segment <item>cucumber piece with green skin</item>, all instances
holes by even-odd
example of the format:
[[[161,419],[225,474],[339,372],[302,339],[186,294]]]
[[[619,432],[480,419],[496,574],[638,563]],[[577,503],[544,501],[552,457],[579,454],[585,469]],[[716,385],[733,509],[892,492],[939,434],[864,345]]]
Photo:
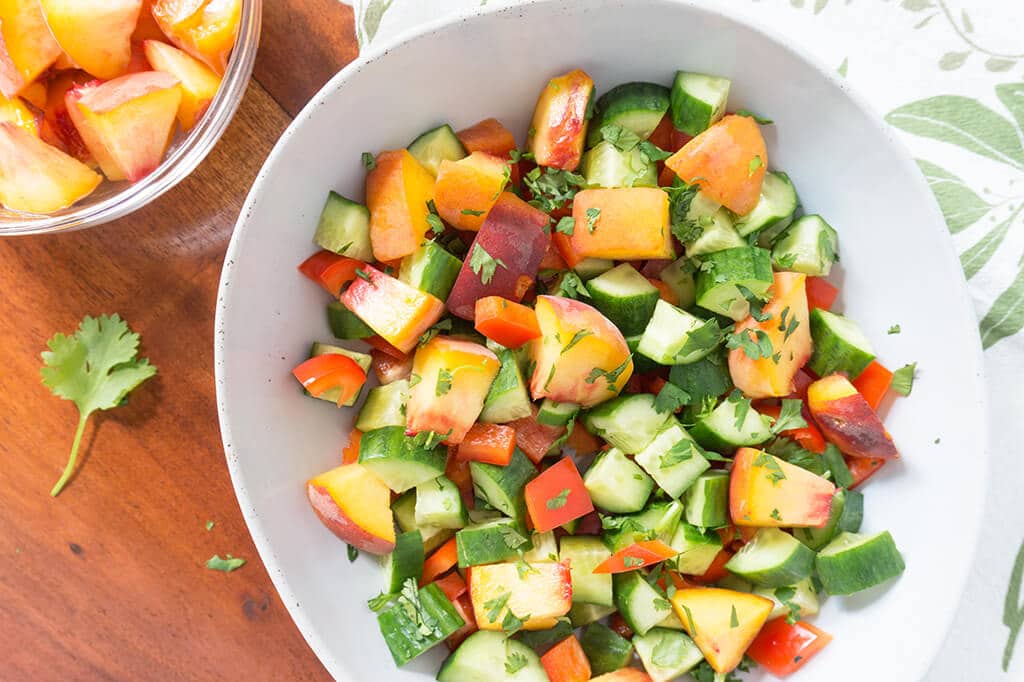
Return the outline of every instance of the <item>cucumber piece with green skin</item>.
[[[613,554],[599,537],[593,536],[566,536],[561,538],[559,557],[561,561],[569,561],[573,592],[572,597],[573,603],[588,603],[609,607],[614,606],[611,574],[593,574],[594,569]]]
[[[418,526],[431,526],[444,528],[457,529],[463,528],[467,524],[468,518],[467,511],[460,492],[456,485],[444,475],[416,486],[415,518]]]
[[[794,584],[810,576],[814,569],[815,555],[814,551],[789,534],[777,528],[762,528],[754,535],[753,539],[742,547],[725,565],[727,570],[758,586],[765,587],[781,587]]]
[[[704,320],[674,306],[659,298],[656,302],[654,312],[642,335],[637,351],[645,357],[662,365],[686,364],[697,361],[711,353],[722,342],[723,336],[716,319]]]
[[[575,627],[582,627],[600,620],[610,615],[617,610],[613,607],[607,607],[598,605],[582,603],[577,603],[572,606],[568,614],[571,624]]]
[[[722,117],[725,110],[731,84],[729,79],[694,72],[678,71],[675,77],[670,96],[671,102],[670,106],[673,124],[675,128],[692,136],[698,135]]]
[[[671,604],[647,582],[643,573],[637,570],[614,574],[613,579],[614,600],[617,608],[626,622],[635,633],[642,635],[649,631],[665,618],[672,610]]]
[[[406,422],[405,407],[409,392],[409,380],[402,379],[391,383],[375,387],[370,390],[356,420],[355,428],[364,433],[386,427],[404,427]]]
[[[530,537],[532,548],[528,551],[524,552],[523,558],[527,563],[544,562],[557,562],[559,559],[558,544],[555,538],[553,530],[540,533],[534,532]]]
[[[613,553],[639,542],[656,539],[669,545],[676,532],[683,512],[683,506],[680,502],[673,500],[653,502],[640,512],[622,516],[613,517],[614,521],[605,522],[606,527],[603,533],[603,542]]]
[[[536,468],[521,450],[516,447],[508,465],[500,466],[476,461],[470,462],[470,471],[475,493],[493,508],[516,520],[525,519],[526,509],[524,492],[526,483],[533,479],[537,474]]]
[[[739,592],[749,593],[753,593],[755,588],[752,584],[732,574],[729,574],[715,581],[714,585],[724,589],[728,589]]]
[[[333,336],[338,339],[349,340],[365,339],[376,334],[366,324],[340,301],[336,300],[327,304],[327,320]]]
[[[673,421],[669,426],[658,434],[652,442],[635,456],[635,460],[671,498],[678,499],[710,466],[701,449],[681,425]]]
[[[604,139],[601,129],[608,125],[615,125],[631,132],[642,140],[646,140],[655,130],[670,106],[670,90],[663,85],[646,82],[630,82],[616,86],[597,99],[594,117],[590,124],[587,143],[592,148]]]
[[[528,646],[514,639],[507,638],[503,632],[483,630],[478,630],[464,640],[462,644],[448,656],[437,675],[438,682],[548,682],[548,677],[538,655]],[[506,664],[510,659],[524,664],[513,673],[509,673]]]
[[[392,503],[391,507],[396,523],[401,531],[408,532],[416,530],[420,532],[425,554],[429,554],[435,549],[449,540],[454,534],[454,530],[424,526],[417,526],[415,519],[415,507],[416,499],[415,488],[401,495]]]
[[[840,532],[847,532],[856,533],[860,531],[863,518],[864,498],[861,492],[854,490],[846,490],[843,508],[843,512],[839,520],[838,527]]]
[[[632,659],[633,645],[629,640],[624,638],[607,626],[601,623],[593,623],[584,628],[580,640],[581,646],[591,666],[591,673],[593,677],[618,670],[627,666]]]
[[[371,263],[374,259],[371,246],[369,226],[370,222],[370,213],[366,207],[348,199],[335,192],[330,191],[321,214],[313,240],[315,244],[326,250],[358,260]]]
[[[818,553],[815,565],[821,583],[827,593],[833,595],[850,595],[884,583],[901,575],[905,569],[905,563],[890,533],[885,531],[874,535],[843,532]]]
[[[466,623],[436,584],[432,583],[418,589],[416,604],[402,593],[378,613],[377,618],[381,634],[396,664],[402,666],[444,640]]]
[[[392,552],[384,557],[384,592],[390,594],[399,593],[405,581],[411,578],[418,582],[422,574],[425,555],[423,540],[420,531],[412,530],[399,534],[396,538],[395,547]]]
[[[432,175],[436,177],[442,160],[457,161],[469,155],[450,125],[445,124],[420,134],[407,148],[410,154]]]
[[[839,487],[832,495],[829,518],[825,525],[819,528],[812,527],[804,528],[793,528],[793,535],[801,542],[811,549],[817,551],[825,546],[840,533],[839,525],[845,506],[847,491]]]
[[[660,369],[661,365],[638,353],[639,344],[642,338],[642,334],[637,335],[625,337],[629,349],[633,356],[634,368],[634,374],[641,374],[656,371]]]
[[[446,300],[462,267],[462,261],[433,241],[427,240],[417,250],[402,259],[398,276],[399,280],[419,290],[432,295],[442,301]]]
[[[625,337],[643,333],[655,311],[655,307],[660,299],[659,291],[631,265],[627,263],[623,263],[589,281],[587,287],[591,295],[591,303],[621,331]]]
[[[723,543],[718,533],[714,531],[702,531],[697,527],[688,523],[681,523],[669,545],[679,553],[673,561],[677,571],[684,574],[693,575],[703,575],[710,567],[714,560],[723,548]]]
[[[614,261],[608,259],[588,257],[578,263],[573,269],[579,277],[585,281],[589,280],[610,270],[614,267]]]
[[[704,659],[704,655],[688,635],[681,631],[659,627],[654,627],[645,634],[633,638],[633,643],[647,673],[653,682],[668,682],[688,672]]]
[[[699,190],[691,200],[687,214],[687,219],[693,226],[696,236],[683,242],[687,256],[692,257],[715,252],[730,248],[745,246],[746,242],[735,228],[731,214],[719,204]]]
[[[555,626],[548,629],[532,631],[521,630],[514,634],[514,638],[532,649],[538,655],[542,656],[552,647],[573,634],[574,629],[570,621],[563,616],[557,620]]]
[[[841,452],[835,445],[828,443],[822,455],[823,459],[832,475],[832,480],[838,487],[845,488],[849,488],[854,482],[853,476]]]
[[[820,215],[806,215],[793,222],[775,242],[772,249],[773,264],[778,269],[798,272],[813,276],[827,277],[837,259],[838,243],[838,234]]]
[[[798,197],[789,176],[782,172],[776,171],[765,174],[758,203],[751,212],[736,219],[734,225],[738,233],[743,237],[766,230],[774,228],[781,223],[789,224],[798,205]]]
[[[522,371],[518,363],[516,353],[510,349],[501,348],[495,351],[501,365],[499,371],[492,383],[484,402],[484,406],[479,418],[480,422],[501,424],[532,416],[531,403]]]
[[[502,517],[479,524],[473,524],[459,530],[455,533],[458,563],[460,568],[506,561],[516,557],[519,551],[528,551],[532,546],[520,523],[512,519]]]
[[[650,394],[633,394],[614,398],[590,410],[584,418],[584,424],[588,431],[602,438],[614,446],[629,454],[638,452],[648,445],[661,430],[670,417],[667,413],[657,411],[654,406],[655,398]]]
[[[584,153],[581,165],[581,172],[586,188],[609,188],[654,187],[658,186],[657,165],[642,154],[639,147],[634,147],[628,151],[622,151],[609,142],[603,141]]]
[[[772,438],[771,419],[755,411],[746,399],[734,399],[730,397],[723,401],[711,412],[702,418],[690,429],[690,433],[699,444],[710,450],[725,452],[730,452],[739,447],[761,444]]]
[[[549,398],[545,398],[540,407],[536,418],[538,422],[545,425],[558,427],[565,426],[574,419],[580,410],[580,405],[567,402],[561,403],[554,401]]]
[[[856,323],[848,318],[819,308],[813,308],[810,313],[810,329],[813,342],[813,351],[807,366],[818,375],[823,377],[836,372],[845,372],[851,380],[857,378],[876,357],[867,338]]]
[[[348,357],[356,362],[364,372],[369,372],[372,360],[369,355],[329,344],[314,342],[311,348],[309,358],[327,354],[339,354]],[[327,390],[316,398],[336,404],[341,396],[342,388],[338,387]],[[341,406],[351,406],[355,404],[362,394],[362,388],[351,398]]]
[[[749,315],[749,303],[737,287],[743,286],[755,296],[762,298],[766,296],[769,288],[774,282],[770,252],[759,247],[746,246],[727,249],[707,254],[701,258],[702,264],[696,280],[696,293],[697,305],[710,311],[740,321]]]
[[[594,505],[612,513],[627,513],[639,511],[644,507],[654,487],[654,482],[642,469],[617,448],[612,448],[599,456],[585,474],[584,483]]]
[[[678,307],[685,309],[691,308],[696,302],[696,288],[694,275],[697,271],[697,267],[692,259],[684,256],[673,262],[660,272],[659,279],[667,285],[678,300]]]
[[[794,585],[774,588],[755,588],[752,593],[772,600],[776,604],[768,617],[769,620],[783,616],[792,617],[794,609],[798,618],[804,618],[815,615],[820,611],[820,602],[812,578],[805,578]]]
[[[704,529],[724,527],[729,524],[728,504],[729,488],[729,474],[723,471],[713,470],[700,476],[687,493],[685,505],[685,520],[691,525]]]
[[[426,448],[415,443],[413,439],[406,436],[404,427],[388,426],[363,433],[360,441],[359,462],[373,473],[392,490],[397,493],[402,493],[420,484],[438,477],[444,473],[446,462],[446,454],[442,448]]]

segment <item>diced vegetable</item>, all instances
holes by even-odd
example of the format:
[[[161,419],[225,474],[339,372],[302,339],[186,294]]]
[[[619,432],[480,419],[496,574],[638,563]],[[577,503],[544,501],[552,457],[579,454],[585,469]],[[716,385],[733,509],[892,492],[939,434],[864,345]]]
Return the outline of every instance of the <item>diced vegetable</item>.
[[[721,673],[730,672],[738,666],[746,650],[761,629],[773,607],[771,600],[751,594],[716,588],[689,588],[677,590],[670,600],[685,630],[693,639],[715,671]]]
[[[468,636],[462,644],[447,658],[437,676],[438,682],[546,682],[550,681],[536,653],[523,643],[506,637],[503,633],[481,630]],[[519,668],[509,674],[511,668]]]
[[[673,548],[658,540],[650,540],[635,543],[617,552],[593,569],[593,573],[620,573],[635,570],[653,565],[674,557],[677,553]]]
[[[630,571],[613,575],[615,604],[627,624],[635,633],[643,635],[663,620],[671,611],[671,604],[651,585],[647,581],[642,571]]]
[[[850,595],[876,586],[900,576],[905,569],[904,561],[890,533],[886,531],[872,535],[851,533],[842,533],[819,552],[816,559],[816,570],[826,592],[833,595]]]
[[[621,450],[612,448],[599,456],[585,474],[584,481],[594,505],[609,512],[618,513],[628,513],[638,511],[643,508],[654,486],[653,480],[636,464],[625,456]]]
[[[363,433],[388,426],[405,427],[405,406],[409,390],[408,381],[400,380],[392,383],[376,387],[370,390],[356,421],[356,427]]]
[[[571,635],[545,653],[541,658],[541,662],[551,682],[586,682],[591,679],[591,671],[589,662],[575,635]]]
[[[701,475],[687,492],[686,499],[685,518],[687,522],[700,528],[721,528],[729,523],[729,476],[725,471],[713,470]]]
[[[536,405],[530,404],[531,416],[513,421],[508,424],[515,429],[517,437],[517,443],[519,447],[531,461],[537,464],[554,449],[557,443],[562,440],[566,430],[564,427],[556,427],[543,424],[538,421],[539,410]]]
[[[372,261],[374,256],[370,242],[370,213],[366,207],[346,198],[331,190],[324,206],[313,241],[319,248],[363,262]]]
[[[765,452],[750,448],[740,448],[736,454],[730,476],[729,500],[731,521],[738,526],[771,527],[821,527],[828,522],[835,487],[833,483],[811,472],[791,464]]]
[[[306,277],[318,284],[335,297],[340,296],[343,286],[357,277],[356,272],[367,265],[363,262],[327,251],[321,250],[304,261],[298,268]]]
[[[607,141],[602,141],[584,154],[581,171],[587,188],[597,188],[657,187],[657,166],[646,157],[638,145],[624,151]]]
[[[533,464],[518,448],[513,454],[508,466],[500,466],[478,462],[471,462],[470,467],[474,488],[479,496],[488,502],[492,507],[517,520],[525,520],[526,508],[524,495],[526,483],[536,476],[536,469]]]
[[[757,664],[777,676],[785,676],[797,671],[826,646],[832,639],[831,635],[808,623],[800,621],[790,625],[785,618],[777,618],[768,622],[751,644],[747,653]]]
[[[445,124],[425,132],[408,145],[408,151],[431,175],[438,177],[440,166],[446,161],[454,162],[466,157],[467,152],[449,124]]]
[[[678,528],[670,544],[677,553],[675,561],[675,567],[678,572],[690,575],[703,575],[711,566],[722,549],[723,543],[718,533],[711,531],[703,532],[698,528],[688,523],[682,523]]]
[[[498,349],[496,354],[501,363],[501,367],[490,388],[479,418],[481,422],[492,423],[513,423],[517,420],[530,417],[532,405],[529,398],[525,381],[513,351],[506,349]]]
[[[383,481],[391,490],[400,493],[443,474],[445,469],[445,455],[437,448],[419,444],[415,439],[407,437],[403,428],[398,426],[388,426],[363,433],[361,440],[359,462]]]
[[[506,561],[516,557],[518,552],[528,550],[531,545],[521,525],[513,519],[500,517],[492,520],[470,525],[456,532],[455,540],[459,567],[463,568]]]
[[[402,258],[414,252],[423,240],[429,228],[427,217],[429,211],[427,202],[433,199],[434,187],[434,177],[405,149],[383,152],[377,156],[374,167],[369,171],[366,181],[366,199],[370,214],[370,237],[374,257],[380,261],[390,261]]]
[[[755,298],[763,299],[774,282],[769,253],[758,247],[735,247],[702,256],[702,263],[696,279],[696,303],[703,308],[739,321],[747,317],[750,311],[750,304],[740,287],[744,287]]]
[[[637,349],[640,354],[662,365],[690,364],[710,354],[722,342],[722,334],[716,319],[704,320],[678,308],[662,300],[658,300],[652,317],[644,330]]]
[[[646,140],[657,127],[670,105],[669,89],[662,85],[648,82],[630,82],[616,86],[597,99],[588,137],[588,145],[592,147],[606,139],[603,131],[607,126],[617,134],[620,128],[633,134],[639,140]]]
[[[370,266],[364,266],[360,270],[363,274],[355,279],[341,298],[342,302],[364,322],[385,340],[400,351],[407,353],[415,347],[421,335],[442,316],[445,304],[430,294],[420,291]]]
[[[415,519],[418,526],[457,529],[464,527],[469,519],[459,490],[453,482],[443,475],[429,481],[419,484],[416,488]]]
[[[631,265],[624,263],[590,280],[587,285],[594,306],[603,314],[626,336],[642,334],[654,312],[656,303],[659,299],[658,290]]]
[[[399,280],[440,300],[444,300],[448,297],[463,263],[434,241],[426,241],[410,255],[402,259],[398,276]]]
[[[421,586],[431,582],[441,575],[453,568],[457,565],[457,540],[453,537],[437,548],[435,552],[425,560],[420,581]]]
[[[671,92],[671,114],[674,127],[692,136],[696,136],[705,131],[724,114],[731,84],[729,79],[694,72],[678,71],[675,76]]]
[[[736,220],[735,227],[738,233],[744,237],[757,233],[759,240],[767,237],[767,244],[760,244],[766,247],[792,222],[793,215],[798,205],[797,195],[789,176],[782,172],[776,171],[766,173],[762,186],[761,195],[757,204],[752,211]]]
[[[361,394],[361,386],[352,391],[355,385],[360,383],[358,374],[349,366],[338,375],[334,375],[339,382],[337,386],[322,391],[314,397],[343,406],[353,406]],[[328,344],[313,342],[310,353],[310,359],[324,355],[342,355],[354,361],[363,373],[363,386],[365,383],[365,377],[372,361],[371,357],[365,354]],[[320,383],[334,381],[331,379],[320,379]],[[318,369],[325,369],[321,365]],[[298,367],[293,373],[299,371]]]
[[[733,394],[717,406],[713,411],[698,419],[696,424],[689,431],[697,442],[709,449],[719,451],[730,451],[738,447],[763,443],[771,438],[771,420],[752,408],[749,401],[741,396]]]
[[[873,410],[877,411],[892,382],[893,373],[876,360],[873,360],[852,382],[855,387],[865,399]]]
[[[462,459],[503,466],[510,463],[515,446],[515,431],[510,427],[502,425],[478,423],[472,426],[458,448],[458,456]]]
[[[894,458],[900,456],[891,437],[878,417],[867,402],[845,376],[834,374],[815,381],[808,389],[808,408],[826,438],[848,455],[867,458]]]
[[[632,657],[633,647],[630,641],[622,637],[602,623],[592,623],[583,630],[580,643],[591,665],[592,674],[599,675],[620,669],[627,665]]]
[[[390,554],[386,556],[383,566],[384,572],[384,592],[390,594],[398,593],[402,588],[404,583],[410,579],[418,582],[421,576],[424,562],[424,551],[422,537],[418,529],[397,535],[395,547]]]
[[[789,534],[776,528],[763,528],[726,563],[726,568],[732,573],[758,586],[777,588],[792,585],[809,577],[813,571],[815,555],[814,551]]]
[[[635,458],[636,463],[640,465],[670,497],[679,498],[710,466],[701,449],[683,427],[673,421],[655,437]]]
[[[573,202],[574,229],[569,239],[572,251],[579,258],[601,258],[629,260],[651,258],[674,258],[670,231],[668,194],[652,186],[608,189],[586,189],[577,193]]]
[[[611,552],[599,538],[583,536],[563,536],[560,541],[559,559],[570,566],[573,589],[573,603],[586,603],[609,607],[614,606],[611,574],[594,573],[594,569],[611,556]]]
[[[661,627],[656,627],[644,634],[634,637],[633,643],[646,671],[654,682],[668,682],[689,671],[702,661],[704,657],[701,651],[687,635],[682,632]]]
[[[666,425],[671,416],[665,412],[657,410],[654,396],[644,393],[621,396],[609,401],[589,411],[583,420],[587,429],[628,454],[634,454],[640,452],[650,444]]]
[[[414,583],[409,583],[410,589],[405,589],[389,604],[380,611],[377,617],[380,630],[396,664],[401,666],[438,644],[465,624],[451,603],[436,585],[431,584],[416,590]]]
[[[823,278],[817,277],[808,277],[806,285],[809,309],[820,308],[824,310],[830,310],[835,300],[838,296],[838,288],[833,285]]]
[[[549,531],[592,512],[594,508],[587,490],[573,460],[566,456],[525,485],[525,501],[534,529],[539,532]]]
[[[773,264],[780,269],[796,271],[812,276],[829,276],[833,263],[837,260],[838,242],[836,231],[818,215],[807,215],[796,220],[778,239],[772,247]]]
[[[814,351],[807,366],[821,378],[836,372],[843,372],[854,380],[876,359],[869,341],[856,323],[841,315],[815,308],[810,313],[810,331],[813,339]]]
[[[594,84],[592,78],[582,70],[577,69],[564,75],[553,78],[547,83],[540,95],[535,108],[526,146],[533,154],[537,165],[572,171],[578,167],[586,138],[588,122],[587,113],[590,101],[593,96]]]
[[[332,335],[339,339],[364,339],[374,335],[374,331],[362,322],[357,315],[351,311],[340,301],[331,301],[327,306],[327,316]]]
[[[571,596],[572,590],[569,567],[561,562],[534,563],[531,570],[520,572],[515,563],[502,563],[473,567],[469,572],[468,584],[476,621],[481,630],[502,630],[505,619],[512,618],[523,619],[522,630],[538,630],[552,627],[556,619],[567,614],[571,606]]]
[[[489,118],[479,122],[468,128],[457,132],[457,137],[468,152],[484,152],[504,158],[515,148],[516,144],[513,134],[496,119]]]
[[[320,397],[329,392],[338,405],[350,404],[354,401],[366,379],[366,372],[350,355],[332,352],[314,356],[294,368],[292,373],[308,392],[315,397]]]
[[[530,308],[498,296],[490,296],[477,300],[475,306],[474,327],[486,337],[507,348],[517,348],[529,341],[541,336],[535,312]]]

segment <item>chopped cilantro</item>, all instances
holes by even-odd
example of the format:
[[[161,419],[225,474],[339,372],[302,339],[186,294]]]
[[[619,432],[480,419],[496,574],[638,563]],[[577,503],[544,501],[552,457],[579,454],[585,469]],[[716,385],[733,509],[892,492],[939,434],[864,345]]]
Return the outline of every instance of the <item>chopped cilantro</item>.
[[[358,558],[359,554],[359,549],[348,543],[347,548],[347,556],[350,562],[354,562]]]
[[[511,592],[507,591],[495,598],[483,602],[483,607],[486,611],[487,619],[492,623],[497,622],[499,616],[506,606],[511,596]]]
[[[602,138],[610,143],[620,151],[627,152],[631,150],[641,143],[641,138],[637,135],[633,131],[616,124],[608,124],[600,127],[600,133]]]
[[[367,604],[371,611],[376,612],[380,611],[385,606],[393,600],[397,595],[382,592],[375,597],[368,600]]]
[[[764,468],[769,471],[767,477],[775,486],[782,480],[786,479],[786,475],[782,470],[777,460],[771,455],[765,452],[760,452],[754,460],[753,465]]]
[[[645,562],[642,558],[630,556],[625,556],[623,559],[623,565],[628,568],[643,566]]]
[[[431,230],[434,235],[439,235],[444,232],[445,226],[438,214],[433,199],[426,201],[428,212],[426,219]]]
[[[449,369],[443,367],[438,370],[438,376],[435,389],[436,396],[440,397],[448,393],[452,389],[453,375]]]
[[[763,166],[763,161],[759,155],[755,155],[748,163],[748,177],[752,176],[757,170]]]
[[[508,652],[506,656],[504,667],[507,674],[513,675],[522,669],[527,665],[528,661],[527,657],[523,654],[519,652]]]
[[[764,322],[770,320],[773,316],[762,312],[763,304],[765,299],[755,294],[748,288],[742,285],[735,285],[740,293],[749,304],[750,314],[757,322]]]
[[[568,298],[577,299],[581,296],[590,297],[589,291],[578,274],[572,271],[566,271],[559,280],[557,289],[553,293],[556,295],[563,296]]]
[[[740,431],[752,407],[751,399],[744,397],[742,393],[739,389],[734,389],[727,399],[731,403],[735,404],[735,428]]]
[[[555,496],[547,500],[545,505],[548,510],[555,510],[563,508],[567,503],[568,497],[570,493],[570,488],[564,488]]]
[[[361,279],[368,282],[372,285],[375,284],[372,279],[370,275],[365,271],[361,269],[355,269],[355,275]]]
[[[646,140],[640,142],[638,146],[641,154],[649,163],[654,163],[658,161],[661,161],[672,156],[671,152],[664,151],[652,143]]]
[[[802,401],[798,399],[782,399],[780,415],[771,428],[772,433],[776,435],[784,431],[808,427],[808,425],[802,414]]]
[[[479,275],[482,284],[486,285],[490,283],[493,278],[497,267],[507,268],[507,265],[500,259],[494,259],[478,242],[474,247],[470,262],[470,267],[473,273]]]
[[[899,324],[891,325],[887,331],[889,335],[901,334],[901,328]]]
[[[418,344],[420,345],[424,345],[430,341],[442,331],[452,331],[452,321],[449,317],[441,320],[429,328],[420,338]]]
[[[205,565],[208,569],[222,572],[229,573],[242,567],[246,563],[245,559],[234,557],[230,554],[226,554],[224,559],[215,554],[207,560]]]
[[[596,229],[596,224],[601,212],[600,208],[592,207],[586,209],[586,225],[589,233],[593,234]]]
[[[594,334],[594,332],[588,329],[582,329],[577,331],[576,331],[572,338],[566,346],[562,348],[560,355],[566,353],[585,338]]]
[[[769,125],[774,123],[773,119],[766,118],[746,109],[741,109],[736,111],[736,115],[750,117],[757,123],[763,125]]]
[[[663,454],[660,459],[659,464],[661,468],[667,468],[691,459],[696,455],[704,456],[706,454],[695,441],[685,438],[676,443]]]
[[[894,372],[891,384],[891,389],[903,396],[909,396],[912,391],[917,362],[908,364]]]
[[[680,604],[686,616],[689,629],[688,631],[692,638],[697,636],[697,629],[695,623],[694,623],[692,614],[688,606],[684,604]]]
[[[585,383],[592,384],[596,382],[599,378],[604,377],[608,383],[608,389],[612,392],[616,392],[615,383],[620,376],[631,363],[631,356],[627,356],[623,363],[613,370],[607,371],[598,367],[594,367],[585,379]]]
[[[461,212],[462,215],[468,215],[472,216],[477,217],[484,215],[486,211],[480,210],[466,209],[462,209]]]
[[[528,539],[511,526],[505,525],[499,527],[499,531],[502,537],[502,540],[509,549],[515,550],[528,542]]]
[[[752,360],[771,358],[775,352],[772,342],[767,333],[762,330],[744,329],[729,335],[726,339],[726,347],[731,350],[741,348],[746,356]]]
[[[547,213],[555,211],[573,199],[577,191],[585,185],[585,179],[580,175],[563,170],[546,167],[537,167],[526,174],[523,179],[526,188],[530,190],[532,198],[529,203]]]
[[[737,611],[735,606],[733,603],[730,618],[730,627],[735,628],[739,627],[739,623]]]
[[[688,404],[692,397],[685,391],[674,384],[670,383],[665,383],[659,391],[655,399],[654,404],[655,410],[661,413],[673,413],[682,406]]]
[[[772,513],[771,511],[770,517],[775,520],[781,522],[782,520],[781,514],[777,508],[773,508]]]
[[[409,386],[412,387],[419,383],[421,380],[421,376],[415,373],[411,373],[409,381]]]
[[[560,219],[556,225],[555,230],[556,233],[566,234],[571,236],[574,232],[575,224],[575,219],[571,216],[565,216]]]
[[[691,203],[699,189],[696,185],[690,186],[683,183],[679,183],[663,189],[668,193],[670,201],[670,213],[671,231],[676,238],[685,243],[695,241],[703,234],[703,229],[696,221],[690,220],[688,216]]]
[[[723,337],[722,331],[716,320],[712,319],[695,330],[687,334],[686,340],[678,352],[677,357],[681,358],[701,352],[709,351],[717,346],[722,341]]]
[[[205,526],[206,531],[210,531],[214,528],[215,522],[211,520],[207,520],[209,521],[206,521]]]
[[[376,166],[376,162],[375,158],[373,154],[369,152],[363,152],[361,155],[361,161],[364,166],[368,170],[373,170]]]

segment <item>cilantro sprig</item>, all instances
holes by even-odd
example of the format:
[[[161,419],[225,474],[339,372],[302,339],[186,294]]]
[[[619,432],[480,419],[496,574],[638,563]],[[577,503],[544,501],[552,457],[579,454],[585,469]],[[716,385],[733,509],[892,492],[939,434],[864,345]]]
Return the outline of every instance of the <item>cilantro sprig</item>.
[[[96,317],[86,316],[71,337],[58,332],[46,343],[49,349],[41,354],[44,364],[41,370],[42,382],[55,396],[75,402],[80,415],[67,464],[60,478],[51,491],[51,496],[58,496],[73,474],[81,441],[89,417],[97,410],[108,410],[121,405],[129,393],[158,371],[147,359],[136,357],[140,339],[118,315]]]

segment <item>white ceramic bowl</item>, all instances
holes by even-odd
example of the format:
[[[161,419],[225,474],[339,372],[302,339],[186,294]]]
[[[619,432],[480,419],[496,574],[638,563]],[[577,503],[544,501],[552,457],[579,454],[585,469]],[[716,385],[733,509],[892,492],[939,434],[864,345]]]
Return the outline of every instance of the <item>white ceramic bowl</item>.
[[[320,524],[306,504],[303,484],[308,478],[338,464],[353,412],[303,397],[290,372],[315,340],[329,340],[323,292],[297,274],[296,265],[312,252],[311,236],[328,188],[358,198],[364,193],[360,153],[401,147],[426,128],[448,120],[457,128],[494,115],[522,136],[539,90],[548,77],[578,66],[591,73],[601,91],[630,79],[669,82],[678,67],[732,77],[731,109],[748,108],[775,119],[766,129],[770,166],[791,174],[806,210],[823,214],[840,231],[842,308],[860,322],[890,367],[917,360],[920,370],[912,397],[895,402],[886,422],[905,458],[889,465],[867,486],[864,531],[891,530],[904,554],[908,569],[899,581],[853,598],[831,598],[814,622],[837,637],[799,679],[853,682],[869,678],[906,681],[923,678],[955,611],[974,548],[982,505],[986,460],[980,353],[975,321],[943,221],[923,179],[890,130],[842,82],[775,37],[715,9],[658,0],[568,0],[473,14],[423,29],[350,65],[323,88],[282,137],[256,182],[234,234],[223,273],[216,323],[216,377],[223,440],[237,495],[263,561],[295,622],[329,671],[340,680],[427,680],[437,672],[444,646],[396,671],[365,602],[380,590],[379,568],[367,555],[350,565],[343,545]],[[890,336],[885,331],[897,322],[903,333]]]

